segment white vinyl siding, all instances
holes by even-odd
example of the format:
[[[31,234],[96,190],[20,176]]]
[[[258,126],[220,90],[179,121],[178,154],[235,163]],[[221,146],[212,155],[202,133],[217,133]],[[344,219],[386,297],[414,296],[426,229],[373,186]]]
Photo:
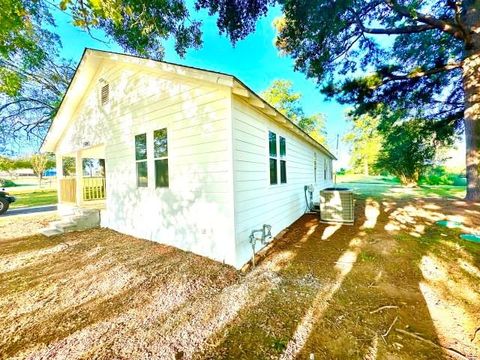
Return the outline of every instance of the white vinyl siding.
[[[105,210],[102,215],[102,225],[127,234],[164,243],[232,264],[234,264],[233,192],[230,143],[231,139],[230,117],[231,109],[231,95],[229,88],[176,75],[158,72],[122,64],[99,69],[83,99],[78,106],[75,116],[67,128],[57,148],[58,153],[68,154],[82,148],[87,139],[92,145],[105,144],[107,194]],[[169,187],[155,187],[154,130],[168,128],[168,159]],[[137,188],[134,136],[147,133],[148,159],[148,188]],[[98,78],[104,78],[109,84],[109,108],[106,112],[98,102]]]
[[[313,164],[315,151],[317,154],[317,162],[322,163],[329,158],[296,134],[282,126],[247,103],[239,97],[233,97],[233,135],[234,157],[234,180],[236,243],[237,265],[241,265],[251,258],[252,250],[247,238],[252,230],[261,228],[263,224],[272,225],[272,232],[274,236],[290,225],[303,214],[305,209],[304,186],[313,184],[315,180]],[[283,137],[286,141],[286,171],[287,183],[280,184],[280,163],[278,167],[278,185],[270,185],[270,171],[269,131],[277,134],[277,155],[280,160],[279,145],[279,138]],[[321,167],[317,165],[317,181],[314,201],[318,201],[320,189],[331,185],[330,181],[318,176]],[[257,243],[257,250],[262,246]]]
[[[314,201],[318,201],[319,189],[331,185],[331,179],[324,179],[324,170],[331,169],[331,161],[320,148],[312,145],[285,125],[270,118],[238,96],[232,96],[231,88],[208,81],[193,80],[185,69],[175,73],[126,64],[121,62],[106,61],[92,70],[93,78],[81,93],[81,99],[69,118],[54,152],[61,156],[74,156],[77,150],[100,146],[105,149],[106,185],[106,209],[102,211],[102,225],[126,234],[167,244],[240,267],[251,258],[251,248],[248,238],[252,230],[261,228],[263,224],[272,225],[272,235],[276,235],[300,217],[305,209],[304,186],[316,183],[313,163],[316,152],[317,164],[316,187]],[[135,135],[146,134],[148,183],[146,187],[137,187],[137,162],[135,154]],[[270,130],[276,134],[277,185],[270,185],[268,134]],[[168,154],[155,155],[154,131],[167,129]],[[156,163],[164,159],[168,165],[168,186],[157,187]],[[108,101],[103,107],[99,94],[101,78],[109,84]],[[280,138],[285,139],[286,153],[280,154]],[[285,161],[284,165],[286,178],[282,184],[281,161]]]

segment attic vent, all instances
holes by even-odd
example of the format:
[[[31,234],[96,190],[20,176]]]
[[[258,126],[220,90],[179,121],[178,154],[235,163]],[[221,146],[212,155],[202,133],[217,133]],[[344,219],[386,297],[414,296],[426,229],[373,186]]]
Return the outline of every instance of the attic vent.
[[[107,85],[103,85],[101,89],[101,102],[102,106],[107,104],[109,100],[109,84],[105,84]]]

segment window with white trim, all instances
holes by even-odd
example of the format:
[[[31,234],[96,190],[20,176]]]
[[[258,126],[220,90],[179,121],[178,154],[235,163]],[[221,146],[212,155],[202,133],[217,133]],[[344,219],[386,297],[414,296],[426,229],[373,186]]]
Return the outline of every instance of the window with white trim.
[[[269,162],[270,184],[274,185],[278,183],[278,179],[277,158],[277,138],[276,134],[270,131],[269,132]]]
[[[164,129],[155,130],[153,135],[154,141],[154,152],[155,174],[155,185],[157,188],[162,187],[169,187],[168,157],[168,151],[167,128],[162,128]]]
[[[314,152],[313,168],[314,174],[314,182],[316,185],[317,181],[317,154],[318,153]]]
[[[136,167],[137,187],[148,187],[148,176],[147,153],[147,138],[146,133],[135,135],[135,153]]]
[[[269,145],[269,176],[271,185],[282,184],[287,183],[287,166],[286,143],[286,138],[281,136],[277,136],[275,132],[269,131],[268,139]]]
[[[279,150],[280,156],[280,183],[283,184],[287,183],[287,179],[286,160],[286,140],[283,136],[279,136],[279,142],[280,152]]]
[[[328,179],[327,178],[327,161],[328,160],[324,159],[324,180]]]
[[[109,101],[109,84],[107,83],[101,87],[101,102],[102,106],[105,106]]]

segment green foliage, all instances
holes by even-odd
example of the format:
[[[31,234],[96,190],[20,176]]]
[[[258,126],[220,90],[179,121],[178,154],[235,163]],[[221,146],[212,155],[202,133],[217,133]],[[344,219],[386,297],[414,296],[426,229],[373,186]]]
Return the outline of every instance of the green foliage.
[[[376,164],[377,168],[385,170],[399,178],[402,184],[407,185],[417,184],[421,175],[430,167],[432,166],[436,151],[441,141],[435,138],[435,133],[430,127],[426,126],[422,120],[411,120],[400,124],[392,126],[384,136],[384,140]]]
[[[273,81],[269,88],[261,93],[261,95],[267,102],[275,107],[279,111],[290,119],[298,122],[299,118],[304,116],[303,110],[300,101],[302,97],[301,93],[293,91],[293,82],[286,80],[278,79]]]
[[[127,52],[159,59],[164,55],[163,42],[169,39],[174,40],[177,53],[183,56],[189,47],[200,47],[201,41],[200,22],[190,18],[186,2],[182,0],[167,1],[161,0],[142,1],[134,0],[113,0],[109,1],[91,0],[84,1],[72,0],[63,0],[52,3],[46,0],[0,0],[0,80],[0,95],[5,95],[5,101],[0,102],[0,153],[15,152],[12,147],[15,143],[30,142],[43,138],[58,107],[74,71],[71,62],[59,58],[59,50],[62,45],[56,31],[52,10],[56,5],[71,16],[73,25],[81,28],[91,34],[93,29],[101,29]]]
[[[181,0],[170,1],[160,0],[139,1],[135,0],[113,0],[109,1],[91,0],[87,1],[61,0],[60,8],[71,13],[73,18],[73,24],[89,32],[95,28],[102,28],[107,35],[119,44],[128,52],[134,53],[139,55],[153,57],[158,59],[164,57],[163,41],[172,38],[175,42],[175,49],[179,55],[184,56],[189,47],[199,47],[202,43],[201,39],[200,22],[190,17],[189,11],[186,3]]]
[[[417,123],[421,128],[428,127],[421,142],[427,143],[432,136],[439,141],[451,141],[465,129],[466,141],[471,156],[467,158],[467,170],[469,182],[467,199],[480,201],[480,182],[478,178],[478,140],[480,129],[476,124],[480,113],[475,109],[478,78],[478,71],[464,72],[465,59],[480,52],[480,34],[474,30],[480,26],[479,1],[387,1],[367,0],[363,1],[343,0],[338,1],[260,0],[227,2],[221,1],[226,10],[219,6],[217,1],[203,0],[201,6],[219,13],[218,26],[235,41],[246,37],[252,30],[251,24],[267,12],[257,10],[275,4],[279,5],[282,15],[273,23],[278,32],[275,41],[278,50],[294,59],[295,68],[319,83],[328,97],[334,97],[341,103],[354,105],[352,116],[369,115],[380,120],[379,128],[384,132],[398,132],[398,125]],[[465,103],[472,107],[472,111],[465,112]],[[245,2],[249,4],[256,4],[257,8],[245,6]],[[468,126],[463,127],[465,114]],[[410,134],[412,129],[404,129]]]
[[[65,176],[70,176],[75,175],[75,158],[73,157],[64,157],[62,158],[63,174]]]
[[[305,115],[301,102],[302,94],[298,92],[294,92],[292,82],[287,80],[275,80],[270,87],[261,94],[262,97],[279,111],[295,123],[313,138],[320,143],[326,144],[326,131],[324,115],[319,113],[315,114],[309,116]]]
[[[432,185],[444,185],[465,186],[466,182],[465,178],[455,173],[448,172],[444,166],[433,166],[435,167],[428,168],[425,172],[420,178],[419,181],[421,184]]]
[[[337,175],[342,176],[346,174],[347,172],[348,171],[344,168],[340,168],[340,169],[336,171],[336,173]]]
[[[374,165],[376,163],[383,139],[383,138],[378,129],[379,121],[378,119],[367,115],[351,117],[348,119],[351,123],[351,128],[347,134],[345,135],[343,140],[351,145],[351,153],[350,163],[354,172],[359,174],[362,173],[365,175],[373,175],[377,174],[377,170]]]
[[[0,187],[3,188],[9,187],[13,187],[17,186],[17,184],[11,180],[2,178],[0,178]]]

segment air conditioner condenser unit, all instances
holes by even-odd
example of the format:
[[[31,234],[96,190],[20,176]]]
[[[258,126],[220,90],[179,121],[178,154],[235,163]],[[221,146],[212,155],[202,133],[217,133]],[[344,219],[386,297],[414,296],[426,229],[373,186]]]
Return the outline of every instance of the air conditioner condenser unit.
[[[320,217],[321,221],[331,223],[338,223],[353,224],[354,220],[354,198],[352,190],[345,188],[327,188],[320,191]]]

